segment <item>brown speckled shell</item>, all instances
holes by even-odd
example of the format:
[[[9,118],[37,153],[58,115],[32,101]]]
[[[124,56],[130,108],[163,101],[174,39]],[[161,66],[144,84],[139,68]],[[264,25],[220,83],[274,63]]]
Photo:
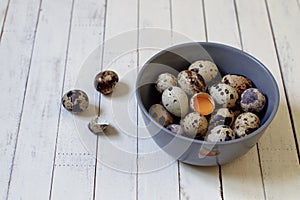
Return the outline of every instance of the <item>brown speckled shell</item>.
[[[193,95],[200,92],[205,92],[206,90],[206,85],[204,80],[201,75],[200,75],[193,71],[188,70],[184,70],[180,72],[177,77],[178,84],[187,94],[192,96]]]
[[[64,94],[61,100],[62,104],[66,110],[76,113],[82,112],[87,109],[89,104],[89,100],[87,94],[84,92],[80,90],[71,90]]]
[[[155,104],[150,107],[149,112],[150,116],[158,123],[165,127],[166,127],[171,124],[174,123],[174,120],[170,113],[160,104]]]
[[[260,120],[258,116],[253,113],[249,112],[245,112],[245,113],[240,114],[236,119],[233,126],[233,130],[238,137],[243,137],[249,134],[259,128],[260,124]]]
[[[117,74],[113,71],[106,70],[108,71],[104,71],[97,74],[94,80],[94,85],[96,90],[101,93],[105,95],[112,93],[114,88],[119,80],[119,78]]]
[[[241,95],[243,91],[249,88],[253,87],[252,81],[244,76],[231,74],[227,74],[222,78],[222,82],[226,84],[231,86],[232,87],[237,91],[239,95]]]

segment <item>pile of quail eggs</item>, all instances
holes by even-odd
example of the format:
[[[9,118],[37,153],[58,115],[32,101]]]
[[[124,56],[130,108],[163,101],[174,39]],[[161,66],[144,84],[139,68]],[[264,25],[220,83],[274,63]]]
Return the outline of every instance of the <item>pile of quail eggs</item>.
[[[156,89],[161,95],[161,102],[155,104],[150,107],[149,113],[154,120],[175,134],[181,135],[192,138],[213,142],[227,141],[246,136],[256,130],[260,125],[260,113],[263,112],[266,102],[266,97],[260,90],[256,88],[251,80],[244,76],[236,74],[227,74],[222,77],[215,63],[207,60],[198,60],[190,65],[186,70],[181,71],[177,74],[163,73],[158,76],[155,85]],[[194,106],[195,97],[202,93],[206,93],[212,98],[214,107],[211,114],[201,114]]]

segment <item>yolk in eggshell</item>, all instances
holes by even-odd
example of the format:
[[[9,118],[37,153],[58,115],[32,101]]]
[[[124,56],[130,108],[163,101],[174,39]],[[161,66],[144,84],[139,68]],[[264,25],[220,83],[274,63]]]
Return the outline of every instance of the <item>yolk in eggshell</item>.
[[[212,101],[210,96],[205,94],[199,94],[195,96],[194,97],[194,110],[198,112],[203,115],[208,115],[212,113],[214,109],[214,103]]]

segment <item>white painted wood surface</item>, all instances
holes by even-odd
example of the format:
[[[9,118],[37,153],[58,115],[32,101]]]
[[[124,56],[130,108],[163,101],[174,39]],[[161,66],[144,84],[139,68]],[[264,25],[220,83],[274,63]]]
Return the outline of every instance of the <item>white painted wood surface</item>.
[[[298,192],[300,187],[299,146],[300,139],[298,74],[300,37],[300,8],[298,0],[255,0],[251,1],[235,0],[155,0],[86,0],[0,0],[0,28],[2,34],[0,45],[0,87],[6,98],[0,98],[1,122],[0,141],[0,199],[211,199],[299,199]],[[228,44],[237,48],[242,48],[263,62],[273,74],[279,86],[281,101],[277,115],[256,147],[239,159],[223,166],[215,167],[200,167],[190,166],[176,161],[158,148],[147,131],[134,97],[135,81],[138,71],[149,58],[160,49],[175,44],[188,41],[204,41],[206,40]],[[60,100],[62,94],[73,88],[83,89],[89,94],[91,106],[85,114],[73,115],[61,107]],[[93,78],[95,73],[104,69],[116,70],[120,77],[120,82],[113,94],[108,96],[98,95],[93,88]],[[108,119],[112,126],[104,134],[97,136],[88,131],[87,124],[98,112],[99,106],[101,115]]]

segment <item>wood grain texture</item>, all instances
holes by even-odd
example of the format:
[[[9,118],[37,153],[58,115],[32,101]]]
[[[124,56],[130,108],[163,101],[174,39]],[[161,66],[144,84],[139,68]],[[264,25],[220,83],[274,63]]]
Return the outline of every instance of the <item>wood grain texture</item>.
[[[259,142],[259,149],[265,193],[266,199],[297,199],[298,197],[296,191],[299,186],[299,176],[300,174],[294,138],[289,117],[285,95],[277,58],[275,46],[274,46],[270,24],[268,20],[268,16],[264,1],[247,2],[245,1],[237,1],[238,11],[243,42],[245,50],[253,55],[264,63],[273,74],[278,84],[280,92],[280,102],[279,109],[276,116]],[[253,27],[256,27],[255,31],[253,31]]]
[[[197,167],[184,164],[180,163],[179,167],[180,173],[180,191],[181,199],[199,199],[201,196],[201,199],[221,199],[221,191],[219,179],[219,172],[218,167]],[[174,34],[179,33],[183,34],[187,37],[185,42],[200,41],[206,41],[205,17],[203,11],[203,6],[201,1],[195,0],[182,1],[178,0],[172,0],[172,24]],[[176,38],[174,42],[177,42]],[[191,19],[193,20],[186,20]]]
[[[139,154],[138,161],[138,168],[139,172],[138,179],[138,199],[179,199],[178,166],[177,162],[158,147],[151,137],[142,119],[141,111],[139,112],[138,131],[139,138],[138,143],[138,150]],[[172,43],[171,33],[170,2],[163,0],[154,1],[148,0],[139,0],[139,26],[140,30],[139,35],[139,66],[142,67],[147,60],[161,49],[170,46]],[[150,28],[150,32],[144,31],[142,30],[146,28]],[[158,15],[154,13],[161,13]]]
[[[221,167],[222,175],[223,195],[224,199],[264,199],[264,193],[259,160],[256,146],[244,156],[236,160]],[[207,23],[208,41],[214,41],[223,43],[241,49],[241,44],[238,26],[238,16],[236,16],[234,0],[225,1],[209,0],[205,2],[205,10]],[[235,192],[238,188],[239,192]]]
[[[105,32],[105,41],[103,51],[103,60],[102,65],[99,71],[110,70],[115,71],[119,77],[119,82],[111,95],[101,95],[100,110],[100,114],[110,122],[110,127],[105,130],[105,134],[99,135],[97,162],[97,168],[95,185],[96,189],[95,194],[95,199],[135,199],[136,195],[137,151],[136,111],[136,104],[133,100],[136,76],[137,74],[137,15],[137,0],[126,0],[124,1],[109,1],[107,5],[107,10]]]
[[[298,67],[300,63],[299,53],[300,51],[300,39],[299,35],[300,27],[300,23],[298,19],[300,19],[300,12],[299,1],[292,1],[288,2],[284,1],[279,1],[275,2],[271,1],[267,1],[268,3],[269,9],[276,45],[279,55],[279,59],[286,91],[290,108],[290,112],[293,120],[293,126],[295,134],[295,139],[298,146],[298,159],[300,163],[300,154],[299,150],[300,138],[300,106],[298,102],[300,97],[299,84],[299,79],[298,77],[299,71]]]
[[[94,187],[94,181],[96,161],[96,145],[97,139],[95,135],[88,131],[82,131],[78,128],[81,124],[74,120],[72,114],[63,109],[60,118],[55,163],[51,195],[52,199],[93,199]],[[75,0],[72,18],[68,51],[66,66],[65,79],[63,93],[75,88],[83,89],[86,92],[94,89],[92,84],[88,84],[90,90],[86,90],[83,86],[76,82],[81,77],[82,71],[91,69],[84,64],[86,60],[89,56],[91,52],[95,50],[102,42],[104,25],[105,5],[105,1],[91,0],[81,1]],[[83,115],[92,115],[86,118],[88,121],[97,114],[97,99],[93,98],[94,96],[89,93],[90,105],[87,111]],[[82,134],[89,138],[90,143],[86,143],[82,138]],[[96,58],[99,65],[101,55],[99,54]],[[93,79],[88,79],[86,83],[92,83]],[[85,122],[84,129],[88,126]]]
[[[9,0],[2,0],[0,6],[0,41],[1,43],[1,39],[3,34],[3,30],[5,23],[6,19],[9,6]]]
[[[19,124],[22,113],[24,96],[26,89],[27,79],[29,71],[33,46],[40,3],[40,1],[38,0],[27,1],[25,4],[23,1],[16,1],[12,0],[9,11],[6,18],[5,29],[3,33],[0,49],[0,66],[1,70],[0,77],[0,88],[6,98],[0,98],[0,108],[2,112],[0,119],[1,128],[0,141],[0,199],[5,199],[7,195],[14,156],[16,144],[19,128]]]
[[[58,120],[60,107],[60,101],[59,97],[61,92],[68,37],[71,9],[72,1],[50,0],[52,1],[43,1],[39,21],[30,71],[28,86],[26,93],[17,146],[15,156],[8,199],[48,199],[51,185],[51,178]],[[27,30],[23,30],[18,34],[23,34]],[[35,6],[28,8],[35,10]]]

